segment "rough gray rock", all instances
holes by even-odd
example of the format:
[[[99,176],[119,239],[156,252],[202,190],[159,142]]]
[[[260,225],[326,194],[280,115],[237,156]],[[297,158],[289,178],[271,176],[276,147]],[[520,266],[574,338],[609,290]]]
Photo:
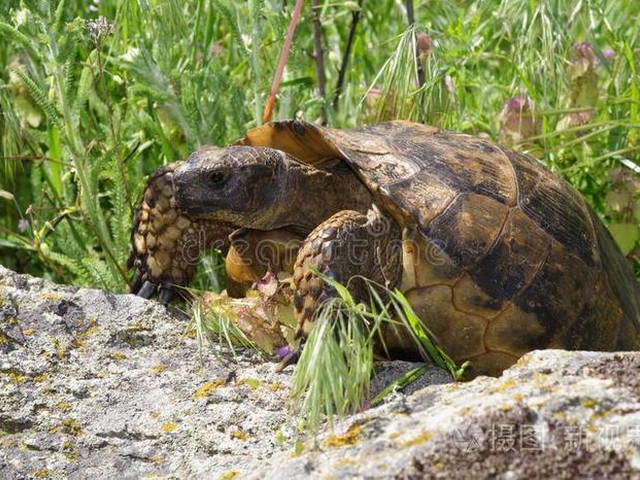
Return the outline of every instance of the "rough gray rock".
[[[634,353],[570,352],[549,349],[528,354],[498,379],[485,377],[466,383],[429,387],[348,419],[337,432],[326,434],[317,443],[317,448],[295,459],[276,456],[250,478],[400,478],[405,479],[438,478],[474,479],[567,478],[640,478],[640,354]]]
[[[232,477],[254,470],[266,459],[281,451],[292,452],[295,443],[303,438],[288,399],[291,369],[279,374],[274,373],[275,364],[266,362],[255,354],[238,352],[236,357],[223,349],[198,352],[196,339],[184,334],[189,322],[174,311],[171,315],[164,306],[132,295],[117,295],[99,291],[56,285],[37,278],[16,274],[0,266],[0,479],[29,478],[207,478]],[[378,377],[378,388],[411,365],[392,362]],[[448,376],[435,368],[422,382],[444,383]]]
[[[278,429],[290,435],[294,431],[285,407],[287,374],[275,376],[271,365],[243,355],[236,364],[210,354],[198,355],[196,341],[183,335],[187,323],[168,313],[164,307],[131,295],[115,295],[99,291],[52,285],[40,280],[0,270],[0,324],[2,339],[0,347],[0,429],[3,433],[0,478],[137,478],[156,475],[163,478],[210,477],[247,467],[283,448],[275,442]]]
[[[158,304],[130,296],[57,285],[0,268],[0,478],[105,478],[215,479],[220,478],[477,478],[584,477],[629,478],[640,474],[640,355],[552,351],[533,352],[498,379],[480,378],[465,384],[443,384],[448,377],[434,368],[421,381],[421,390],[394,394],[386,404],[351,417],[314,438],[304,440],[288,402],[290,371],[275,375],[274,365],[246,352],[234,358],[221,348],[198,352],[196,339],[184,334],[188,322]],[[391,361],[379,372],[378,387],[411,365]]]

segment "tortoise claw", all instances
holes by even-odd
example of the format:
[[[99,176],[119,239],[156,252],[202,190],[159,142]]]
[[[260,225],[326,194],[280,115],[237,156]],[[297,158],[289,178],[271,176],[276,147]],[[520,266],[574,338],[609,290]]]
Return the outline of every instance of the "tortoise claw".
[[[137,294],[141,289],[143,285],[143,281],[144,275],[142,271],[137,269],[131,281],[130,286],[130,293]]]
[[[158,300],[162,305],[168,305],[176,295],[176,291],[172,284],[157,284],[148,280],[143,280],[144,275],[137,271],[131,283],[131,293],[135,294],[145,299],[149,299],[157,294]]]
[[[149,299],[155,293],[157,286],[153,283],[147,280],[144,283],[137,293],[137,295],[146,299]]]
[[[173,288],[174,287],[166,286],[161,286],[160,288],[159,301],[162,305],[168,305],[173,297],[174,297],[175,292]]]

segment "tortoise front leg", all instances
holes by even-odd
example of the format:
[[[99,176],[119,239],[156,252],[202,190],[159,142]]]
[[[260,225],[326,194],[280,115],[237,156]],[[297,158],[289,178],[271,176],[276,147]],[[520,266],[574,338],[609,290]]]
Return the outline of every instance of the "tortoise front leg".
[[[401,230],[396,222],[383,215],[375,206],[365,215],[355,211],[346,210],[338,212],[315,228],[307,237],[299,253],[295,264],[292,285],[294,293],[293,297],[294,313],[298,322],[297,338],[307,336],[313,324],[318,306],[328,297],[335,294],[319,276],[314,275],[313,270],[348,286],[351,293],[357,301],[365,301],[369,298],[366,284],[362,277],[393,289],[399,285],[402,268]],[[294,362],[285,360],[286,364]]]
[[[180,288],[188,285],[192,278],[202,251],[209,249],[220,249],[225,253],[229,243],[227,237],[237,227],[223,222],[213,222],[193,219],[179,212],[175,205],[173,182],[173,174],[179,163],[174,163],[157,170],[149,179],[134,214],[133,225],[131,236],[131,251],[127,266],[134,269],[134,274],[130,284],[130,292],[148,299],[157,293],[161,303],[168,304],[175,292],[180,293]]]

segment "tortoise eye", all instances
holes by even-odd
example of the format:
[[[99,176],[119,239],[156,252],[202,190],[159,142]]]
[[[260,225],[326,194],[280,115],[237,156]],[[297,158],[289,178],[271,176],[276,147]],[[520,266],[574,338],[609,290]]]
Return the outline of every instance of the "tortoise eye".
[[[214,172],[209,175],[208,182],[209,186],[216,188],[222,187],[226,182],[229,176],[228,173],[217,171],[219,172]]]

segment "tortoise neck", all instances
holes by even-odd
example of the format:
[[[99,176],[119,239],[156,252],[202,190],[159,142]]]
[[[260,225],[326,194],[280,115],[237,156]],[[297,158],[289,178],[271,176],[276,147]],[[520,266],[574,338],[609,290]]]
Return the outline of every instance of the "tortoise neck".
[[[319,224],[339,211],[346,210],[354,210],[365,214],[374,201],[371,193],[351,170],[344,168],[329,170],[321,170],[307,167],[303,167],[291,178],[292,184],[288,186],[288,192],[292,193],[288,209],[290,226],[296,226],[309,232]]]

